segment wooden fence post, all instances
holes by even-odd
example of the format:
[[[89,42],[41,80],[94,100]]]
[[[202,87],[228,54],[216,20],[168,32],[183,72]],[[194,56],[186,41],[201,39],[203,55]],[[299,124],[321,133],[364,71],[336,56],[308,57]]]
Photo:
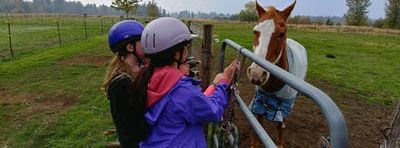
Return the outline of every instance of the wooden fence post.
[[[85,35],[85,39],[88,39],[87,28],[86,20],[87,16],[86,12],[84,15],[84,23]]]
[[[103,18],[100,18],[101,31],[101,35],[104,34],[104,25]]]
[[[200,78],[202,81],[200,85],[203,90],[205,90],[209,85],[211,81],[211,70],[210,72],[212,65],[211,66],[212,50],[212,34],[213,26],[209,24],[205,24],[207,25],[203,25],[202,30],[200,32],[202,36],[202,47],[201,52],[200,54],[202,63],[201,64],[200,73]],[[212,142],[213,132],[214,134],[216,130],[216,126],[217,125],[213,124],[211,126],[207,125],[208,126],[204,126],[205,132],[206,138],[209,134],[208,131],[211,127],[212,132],[209,140],[211,141],[211,146],[213,146]],[[193,25],[191,21],[190,25]]]
[[[194,33],[192,29],[191,31],[191,26],[192,22],[193,21],[189,20],[187,26],[191,32],[192,33]],[[192,50],[191,46],[188,50],[188,55],[191,56],[192,56]]]
[[[389,133],[384,133],[387,134],[385,138],[386,138],[387,141],[385,143],[387,148],[396,148],[400,147],[400,101],[398,105],[397,106],[397,107],[393,121],[389,130]]]
[[[213,26],[209,24],[207,24],[203,26],[203,36],[202,43],[201,62],[202,60],[201,69],[201,81],[202,79],[201,87],[203,90],[210,84],[211,78],[210,79],[211,71],[210,73],[211,67],[212,49],[212,34]]]
[[[9,47],[12,59],[13,57],[14,59],[14,53],[12,48],[12,44],[11,29],[11,22],[9,18],[7,22],[8,28],[8,33],[9,43]]]
[[[62,43],[61,42],[61,37],[59,25],[59,21],[57,18],[57,30],[59,42],[60,47]]]

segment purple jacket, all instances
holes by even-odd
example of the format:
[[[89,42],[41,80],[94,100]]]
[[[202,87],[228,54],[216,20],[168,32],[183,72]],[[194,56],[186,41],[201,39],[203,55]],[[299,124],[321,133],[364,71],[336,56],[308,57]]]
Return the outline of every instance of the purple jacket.
[[[140,145],[140,147],[155,147],[159,148],[166,147],[177,147],[194,148],[198,147],[203,148],[207,147],[203,127],[204,124],[211,122],[216,122],[220,121],[227,103],[227,86],[223,81],[216,85],[216,90],[209,96],[205,96],[201,91],[198,85],[201,82],[185,76],[181,76],[174,86],[153,105],[151,106],[145,114],[146,119],[150,126],[150,132],[147,138]]]

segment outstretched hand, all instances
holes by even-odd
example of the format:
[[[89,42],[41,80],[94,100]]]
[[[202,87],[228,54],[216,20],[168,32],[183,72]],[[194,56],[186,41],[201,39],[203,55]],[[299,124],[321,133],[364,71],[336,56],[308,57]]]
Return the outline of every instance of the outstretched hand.
[[[229,66],[225,68],[223,73],[218,74],[215,78],[213,82],[214,83],[216,84],[222,80],[224,80],[228,83],[230,84],[233,78],[235,72],[240,70],[240,62],[238,60],[234,60]]]

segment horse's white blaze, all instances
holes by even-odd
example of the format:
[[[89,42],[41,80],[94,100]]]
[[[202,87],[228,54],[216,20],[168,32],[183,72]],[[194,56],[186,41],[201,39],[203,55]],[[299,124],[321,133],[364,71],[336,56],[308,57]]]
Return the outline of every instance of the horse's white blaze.
[[[273,19],[269,19],[262,22],[255,26],[253,30],[256,31],[260,33],[259,40],[258,38],[259,43],[258,45],[253,47],[254,51],[254,53],[258,56],[265,59],[268,51],[268,48],[271,38],[272,35],[275,30],[275,25]],[[265,81],[261,83],[266,83],[266,81],[269,77],[269,73],[255,63],[253,62],[249,68],[247,73],[250,80],[260,81],[263,80]],[[265,71],[267,75],[264,75]]]

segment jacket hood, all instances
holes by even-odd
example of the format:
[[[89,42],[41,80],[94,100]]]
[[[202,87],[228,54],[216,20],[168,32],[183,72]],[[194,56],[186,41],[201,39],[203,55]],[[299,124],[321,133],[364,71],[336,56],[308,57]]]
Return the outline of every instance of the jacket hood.
[[[146,107],[148,108],[155,104],[174,87],[181,78],[183,75],[183,73],[177,69],[169,66],[163,66],[165,67],[155,68],[153,74],[153,75],[150,80],[148,85],[147,96],[148,94],[147,105]]]

